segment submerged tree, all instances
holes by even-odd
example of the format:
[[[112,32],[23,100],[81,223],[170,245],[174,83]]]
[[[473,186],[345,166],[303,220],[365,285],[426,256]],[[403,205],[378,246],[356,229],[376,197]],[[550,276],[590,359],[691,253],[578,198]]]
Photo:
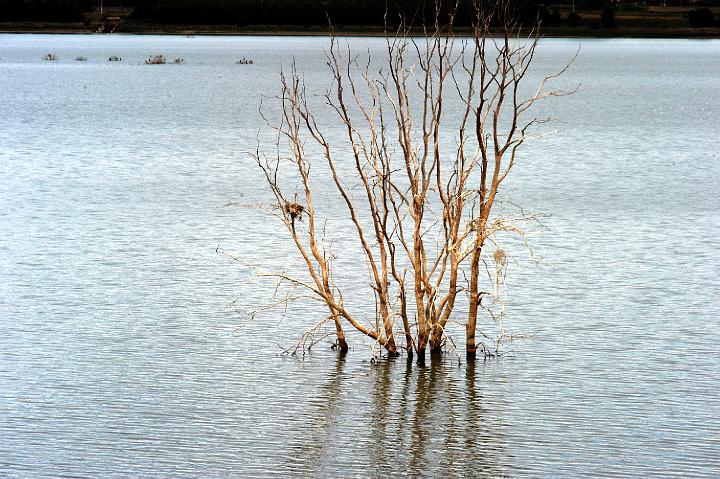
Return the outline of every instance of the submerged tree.
[[[497,239],[506,232],[524,238],[523,223],[537,219],[530,214],[496,215],[499,193],[533,127],[542,121],[531,116],[531,107],[542,98],[570,93],[545,89],[563,71],[547,76],[528,93],[524,83],[540,40],[535,28],[524,37],[507,4],[470,3],[474,13],[471,28],[456,36],[455,7],[447,8],[436,2],[433,25],[423,27],[419,36],[404,21],[394,34],[386,34],[386,57],[378,68],[375,59],[356,57],[333,37],[326,58],[334,82],[323,98],[335,117],[330,123],[313,105],[302,76],[295,66],[281,77],[281,119],[265,118],[278,137],[272,153],[261,141],[254,156],[276,201],[269,211],[282,221],[308,271],[305,280],[282,273],[262,273],[305,291],[301,297],[319,300],[328,310],[340,351],[348,350],[345,328],[350,327],[373,339],[390,357],[405,352],[423,362],[427,348],[437,352],[446,344],[456,347],[446,328],[450,321],[464,320],[466,356],[497,354],[501,342],[509,337],[504,328],[504,287],[508,256]],[[328,245],[333,239],[315,201],[318,174],[333,186],[367,268],[369,286],[377,306],[370,320],[348,307],[339,284],[335,256]],[[485,313],[491,320],[492,334],[477,326]],[[344,139],[327,133],[332,125],[334,134],[340,124]],[[275,305],[286,304],[297,297],[285,295]]]

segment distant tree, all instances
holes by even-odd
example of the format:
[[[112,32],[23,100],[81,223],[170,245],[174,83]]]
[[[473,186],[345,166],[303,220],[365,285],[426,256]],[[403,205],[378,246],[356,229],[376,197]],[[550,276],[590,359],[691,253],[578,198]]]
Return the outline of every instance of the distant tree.
[[[603,9],[601,13],[600,24],[605,28],[615,28],[615,14],[614,10],[611,6],[607,5]]]
[[[710,9],[706,8],[700,8],[699,9],[689,10],[688,15],[689,24],[694,28],[701,28],[712,27],[714,24],[714,18],[713,14]]]

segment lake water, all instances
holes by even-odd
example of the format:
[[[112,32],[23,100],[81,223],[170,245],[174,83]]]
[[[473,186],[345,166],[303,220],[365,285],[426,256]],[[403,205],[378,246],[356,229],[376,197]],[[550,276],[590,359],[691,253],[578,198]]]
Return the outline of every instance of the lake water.
[[[467,364],[451,354],[422,368],[404,361],[371,363],[370,342],[351,334],[352,352],[342,360],[323,342],[302,360],[278,354],[319,318],[312,307],[248,320],[238,313],[270,298],[265,287],[246,284],[251,272],[215,252],[217,246],[277,269],[295,259],[279,224],[253,210],[225,207],[225,203],[270,201],[248,152],[254,148],[260,119],[256,109],[262,98],[272,114],[280,68],[295,60],[314,92],[330,85],[323,54],[326,38],[0,35],[0,477],[251,477],[274,476],[385,477],[391,474],[428,477],[720,477],[720,156],[720,42],[677,40],[542,40],[533,77],[562,66],[581,45],[579,57],[557,86],[583,85],[575,96],[547,103],[542,111],[556,119],[554,134],[529,144],[504,193],[530,210],[548,214],[547,231],[532,238],[543,265],[513,270],[507,324],[512,331],[536,333],[504,358]],[[350,39],[351,48],[383,56],[381,39]],[[144,59],[153,54],[185,58],[183,65],[145,66]],[[366,268],[351,256],[347,273],[359,277]],[[53,63],[40,58],[50,51],[60,58]],[[235,65],[241,57],[252,58],[254,65]],[[123,62],[106,62],[114,54]]]

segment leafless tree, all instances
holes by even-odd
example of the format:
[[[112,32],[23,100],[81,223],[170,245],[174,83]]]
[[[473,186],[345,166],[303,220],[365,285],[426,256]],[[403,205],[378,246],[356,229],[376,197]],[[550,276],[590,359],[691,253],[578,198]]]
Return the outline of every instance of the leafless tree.
[[[540,120],[532,115],[532,107],[544,98],[572,93],[549,89],[549,83],[568,68],[547,76],[527,94],[526,79],[540,40],[535,28],[523,35],[506,3],[474,3],[473,24],[460,35],[456,34],[455,9],[435,4],[434,24],[423,27],[420,35],[403,22],[395,32],[386,34],[386,56],[378,69],[376,60],[357,56],[332,36],[326,60],[334,82],[323,98],[344,132],[344,140],[333,144],[327,133],[327,119],[316,114],[301,73],[295,68],[281,74],[281,119],[264,117],[278,138],[275,145],[259,144],[254,156],[275,199],[270,210],[284,225],[306,267],[309,279],[303,280],[280,273],[268,274],[324,304],[335,329],[339,350],[348,350],[344,327],[354,328],[371,339],[393,357],[403,351],[423,362],[426,350],[438,351],[446,344],[455,345],[446,328],[460,310],[465,318],[467,356],[498,353],[501,340],[510,338],[503,326],[505,307],[503,296],[508,257],[499,242],[499,235],[514,234],[524,240],[524,224],[538,218],[524,213],[501,216],[494,214],[503,182],[510,173],[523,146]],[[349,309],[338,284],[323,215],[316,211],[313,176],[318,174],[326,174],[348,218],[354,238],[368,268],[368,283],[378,307],[370,322]],[[495,330],[488,335],[478,328],[478,319],[487,313]],[[286,186],[289,176],[297,180],[292,187]]]

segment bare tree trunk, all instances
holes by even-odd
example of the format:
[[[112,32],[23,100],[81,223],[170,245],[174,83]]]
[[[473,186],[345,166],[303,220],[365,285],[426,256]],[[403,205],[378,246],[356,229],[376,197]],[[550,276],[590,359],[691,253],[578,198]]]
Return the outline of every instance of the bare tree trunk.
[[[468,358],[474,358],[476,355],[477,347],[475,337],[477,323],[478,309],[480,302],[480,297],[478,289],[479,267],[479,263],[482,247],[477,245],[473,252],[470,262],[470,275],[469,298],[469,305],[468,318],[466,328],[466,353]]]

